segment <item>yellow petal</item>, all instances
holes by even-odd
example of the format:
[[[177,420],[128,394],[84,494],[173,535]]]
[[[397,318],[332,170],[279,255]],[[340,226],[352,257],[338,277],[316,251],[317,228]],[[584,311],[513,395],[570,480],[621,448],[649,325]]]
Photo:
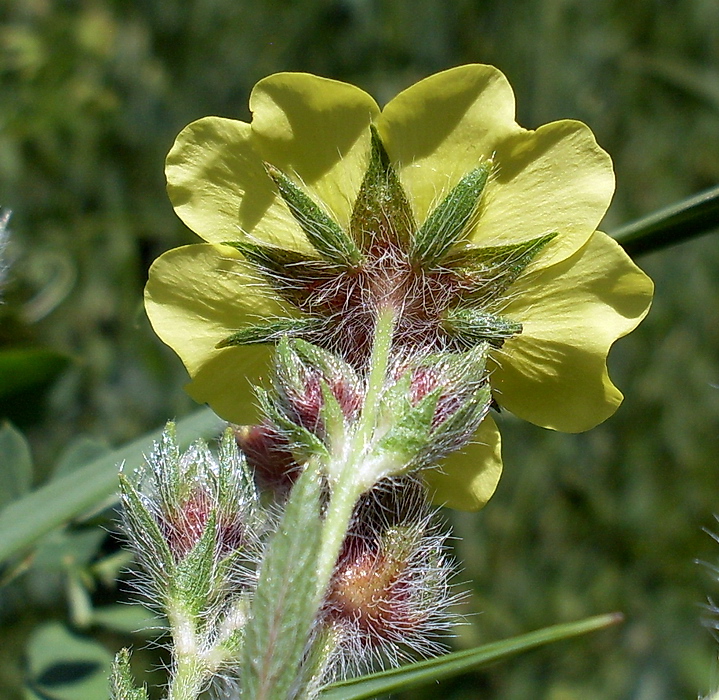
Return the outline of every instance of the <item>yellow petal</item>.
[[[242,347],[229,348],[209,359],[199,370],[185,389],[196,402],[208,404],[221,418],[238,425],[251,425],[260,422],[263,416],[257,405],[253,387],[263,384],[268,385],[268,381],[264,381],[268,376],[274,349],[268,345],[251,345]]]
[[[610,204],[615,183],[611,158],[598,146],[590,129],[581,122],[566,120],[547,124],[534,131],[522,131],[497,144],[495,155],[495,172],[486,190],[480,218],[471,238],[478,245],[498,245],[528,240],[550,233],[558,233],[534,263],[534,267],[544,267],[564,259],[578,250],[593,234]]]
[[[433,502],[438,505],[445,505],[460,510],[473,511],[481,509],[494,493],[502,471],[501,440],[499,431],[493,419],[488,415],[481,424],[472,442],[461,451],[451,454],[439,468],[424,472],[424,479],[430,490]]]
[[[178,353],[194,381],[187,390],[196,400],[208,403],[222,417],[233,422],[249,423],[256,421],[251,388],[265,374],[271,351],[268,347],[234,347],[217,349],[216,345],[237,330],[267,318],[293,315],[288,306],[273,296],[263,279],[231,247],[206,244],[198,244],[169,250],[153,263],[145,293],[145,306],[154,330],[161,339]]]
[[[521,130],[514,121],[515,107],[513,92],[504,75],[494,67],[483,65],[466,65],[435,74],[413,85],[399,94],[386,105],[378,122],[378,127],[391,159],[398,166],[402,182],[407,190],[417,222],[423,222],[431,210],[461,178],[489,157],[503,140]]]
[[[286,206],[279,197],[274,184],[266,173],[261,159],[252,144],[252,131],[250,125],[240,121],[216,117],[206,117],[190,124],[178,136],[167,158],[166,171],[168,193],[176,212],[186,225],[201,237],[211,243],[245,240],[254,240],[300,251],[312,250],[299,227]]]
[[[579,432],[592,428],[613,414],[623,397],[608,377],[606,358],[613,342],[633,330],[650,309],[653,283],[631,260],[619,245],[603,233],[596,232],[580,250],[568,259],[520,278],[510,289],[512,299],[502,313],[524,325],[522,333],[508,341],[494,357],[496,366],[490,378],[498,402],[518,416],[541,426],[567,432]]]
[[[256,145],[263,158],[288,174],[294,176],[335,219],[343,227],[347,227],[355,199],[367,166],[370,140],[369,126],[380,111],[373,98],[356,86],[303,73],[278,73],[261,80],[254,88],[249,103],[253,114],[252,127]]]
[[[379,122],[379,128],[393,161],[398,164],[402,181],[408,192],[417,221],[421,223],[463,176],[492,156],[495,163],[494,173],[485,189],[480,218],[470,238],[479,245],[497,245],[520,242],[555,232],[561,234],[548,245],[536,263],[545,266],[567,257],[584,244],[596,228],[607,209],[614,190],[614,176],[610,158],[597,144],[589,128],[577,121],[554,122],[534,131],[524,130],[515,123],[514,97],[510,86],[503,74],[491,66],[466,65],[433,75],[402,92],[385,107]]]

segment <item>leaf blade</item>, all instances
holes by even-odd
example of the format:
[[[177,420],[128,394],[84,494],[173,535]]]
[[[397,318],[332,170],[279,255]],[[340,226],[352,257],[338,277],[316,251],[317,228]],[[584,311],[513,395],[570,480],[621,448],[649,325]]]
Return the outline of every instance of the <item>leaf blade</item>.
[[[158,429],[68,474],[53,480],[24,497],[13,502],[0,512],[0,562],[29,546],[52,529],[77,516],[113,494],[118,489],[118,467],[121,462],[140,465],[145,455],[151,451],[153,443],[160,440],[163,428]],[[211,437],[219,433],[224,423],[207,409],[200,409],[177,423],[178,433],[184,436],[182,442],[185,446],[198,437]]]
[[[458,652],[406,666],[330,685],[320,693],[320,700],[363,700],[394,692],[431,684],[470,671],[520,652],[530,650],[545,644],[569,638],[608,627],[622,621],[623,617],[619,612],[589,618],[575,622],[556,625],[505,640],[488,644],[477,648]]]

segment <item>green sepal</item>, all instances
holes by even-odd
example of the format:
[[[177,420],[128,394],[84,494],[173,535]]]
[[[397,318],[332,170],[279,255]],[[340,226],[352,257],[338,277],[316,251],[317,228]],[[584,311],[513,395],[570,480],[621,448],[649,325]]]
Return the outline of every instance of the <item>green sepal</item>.
[[[279,526],[269,541],[260,569],[258,585],[252,603],[250,620],[247,626],[240,665],[241,697],[285,700],[302,676],[302,662],[314,620],[317,597],[317,560],[322,534],[321,506],[322,480],[317,468],[311,462],[294,486]]]
[[[446,311],[441,326],[447,334],[459,342],[461,346],[469,348],[480,343],[486,342],[495,347],[501,347],[505,341],[522,332],[522,324],[498,315],[491,314],[472,308],[457,308]]]
[[[414,236],[411,243],[410,254],[412,261],[427,267],[440,260],[452,246],[459,242],[474,222],[481,196],[493,166],[492,161],[487,161],[463,177],[460,181],[430,215]]]
[[[377,475],[378,478],[403,474],[413,467],[418,466],[421,454],[429,448],[430,435],[438,400],[442,392],[441,387],[425,395],[415,406],[409,406],[378,442],[370,459],[376,459],[382,466],[382,473]]]
[[[148,695],[146,687],[139,687],[135,685],[130,666],[130,653],[127,648],[123,648],[116,655],[113,663],[109,681],[110,687],[110,696],[111,700],[148,700]]]
[[[329,385],[324,379],[320,379],[320,385],[323,401],[320,416],[323,427],[324,427],[325,439],[330,451],[336,453],[333,447],[337,447],[341,444],[346,433],[346,424],[343,410],[339,402],[332,391]]]
[[[293,455],[300,464],[307,462],[314,454],[324,460],[328,459],[328,451],[323,441],[317,436],[302,426],[297,424],[280,409],[272,398],[270,393],[264,389],[256,388],[256,394],[262,412],[273,425],[287,438]]]
[[[283,336],[277,345],[274,358],[275,372],[274,383],[280,395],[293,393],[301,396],[305,393],[307,372],[303,360],[295,349],[295,345],[291,342],[288,336]]]
[[[155,519],[146,507],[139,493],[132,485],[124,474],[120,473],[118,477],[120,486],[120,494],[128,529],[128,534],[135,544],[135,550],[141,554],[150,574],[156,579],[154,582],[158,590],[163,591],[168,580],[173,576],[175,565],[174,558],[163,536]]]
[[[237,515],[237,508],[241,506],[246,509],[249,504],[258,505],[259,497],[252,473],[245,459],[238,454],[238,448],[234,431],[232,427],[228,427],[224,432],[219,446],[218,461],[220,468],[217,477],[217,500],[220,505],[220,513],[227,512],[231,515]],[[243,519],[248,519],[243,513]]]
[[[362,250],[368,250],[375,244],[391,243],[406,250],[415,227],[414,220],[409,201],[390,160],[376,128],[371,125],[371,149],[368,167],[354,205],[350,223],[350,233]]]
[[[225,244],[232,247],[238,251],[265,276],[269,285],[283,298],[301,308],[319,284],[336,279],[347,267],[338,265],[318,257],[313,257],[291,250],[256,243],[242,242],[226,242]]]
[[[423,466],[434,466],[442,458],[467,444],[474,434],[487,414],[492,403],[492,396],[489,383],[485,382],[474,390],[453,413],[435,427],[431,434],[430,447],[425,456],[426,464]]]
[[[157,464],[158,468],[153,471],[153,479],[158,494],[160,511],[169,513],[177,503],[182,484],[180,469],[181,453],[177,440],[175,423],[168,420],[159,439],[153,447],[152,456],[152,462]]]
[[[499,246],[480,247],[469,245],[459,246],[449,252],[441,262],[442,266],[455,272],[461,282],[460,293],[463,299],[486,303],[500,296],[524,271],[549,242],[556,238],[557,233],[551,233],[516,244]]]
[[[233,334],[215,345],[216,349],[253,344],[263,344],[276,343],[284,336],[292,336],[319,331],[323,325],[323,320],[310,316],[305,316],[297,318],[275,318],[270,321],[245,328]]]
[[[217,513],[212,511],[206,522],[201,536],[184,558],[177,564],[172,578],[170,595],[174,604],[179,604],[184,612],[192,617],[198,616],[207,611],[208,603],[216,585],[217,573],[215,565],[217,558]]]
[[[265,164],[267,172],[276,185],[283,200],[313,246],[326,260],[352,267],[357,267],[362,260],[362,256],[356,244],[330,216],[301,189],[296,185],[283,173],[271,164]]]
[[[345,362],[331,352],[311,343],[299,338],[295,339],[293,338],[290,342],[295,350],[305,362],[321,371],[323,375],[327,377],[340,376],[356,383],[357,379],[355,371]]]

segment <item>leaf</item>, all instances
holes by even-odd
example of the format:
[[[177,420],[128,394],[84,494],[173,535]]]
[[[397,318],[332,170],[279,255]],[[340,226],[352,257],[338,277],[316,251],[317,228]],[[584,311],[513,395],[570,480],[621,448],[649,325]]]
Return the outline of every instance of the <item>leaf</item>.
[[[333,684],[324,689],[319,696],[320,700],[360,700],[427,685],[471,671],[521,652],[527,651],[546,644],[602,629],[621,622],[624,618],[619,612],[598,616],[575,622],[556,625],[505,640],[464,651],[457,652],[398,668]]]
[[[0,508],[25,494],[31,488],[33,465],[29,446],[23,434],[7,422],[0,429]]]
[[[31,637],[27,650],[28,666],[26,683],[28,698],[63,700],[96,700],[107,697],[107,679],[111,669],[112,657],[99,643],[73,635],[61,624],[54,622],[39,626]]]
[[[612,237],[620,243],[629,255],[633,257],[660,250],[709,232],[719,227],[719,186],[717,186],[665,208],[619,228],[611,233]]]
[[[93,438],[81,436],[75,439],[63,450],[55,466],[53,473],[53,477],[55,478],[69,474],[80,467],[106,455],[111,451],[109,446],[104,442]]]
[[[93,608],[92,624],[105,629],[124,634],[147,636],[157,636],[157,630],[161,627],[161,623],[157,616],[142,605],[122,603]]]
[[[68,474],[53,480],[36,490],[6,506],[0,513],[0,562],[28,547],[54,528],[79,515],[116,492],[118,484],[118,466],[123,462],[130,468],[143,462],[144,455],[151,451],[154,443],[160,440],[164,429],[160,428]],[[220,433],[223,422],[207,409],[202,409],[178,422],[177,429],[182,438],[182,445],[186,446],[199,437],[209,438]]]
[[[251,619],[247,626],[242,665],[243,696],[266,700],[285,700],[300,671],[301,663],[316,611],[316,560],[319,549],[322,525],[320,515],[321,482],[316,470],[310,466],[304,472],[293,489],[280,525],[272,537],[261,566],[259,580],[251,610]]]

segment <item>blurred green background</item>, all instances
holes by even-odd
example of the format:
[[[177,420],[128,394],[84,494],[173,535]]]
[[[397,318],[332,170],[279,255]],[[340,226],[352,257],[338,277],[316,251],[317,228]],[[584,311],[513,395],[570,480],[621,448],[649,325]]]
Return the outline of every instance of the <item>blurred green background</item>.
[[[466,62],[492,63],[505,72],[516,91],[519,123],[530,128],[559,118],[577,118],[589,124],[616,164],[618,186],[605,231],[719,182],[719,4],[714,0],[413,0],[5,0],[0,5],[0,206],[12,209],[9,278],[0,312],[0,352],[16,357],[0,377],[0,416],[20,428],[30,443],[36,485],[49,475],[193,410],[181,387],[187,378],[178,359],[151,334],[140,301],[148,266],[160,252],[195,239],[175,216],[164,192],[163,159],[179,130],[195,118],[211,114],[247,119],[247,95],[257,79],[279,70],[307,71],[356,83],[384,103],[396,92],[432,72]],[[627,398],[619,413],[600,428],[579,436],[552,434],[502,415],[506,472],[495,497],[481,514],[453,516],[464,589],[473,591],[455,642],[458,649],[558,622],[620,609],[627,617],[622,627],[548,647],[412,697],[562,700],[695,698],[719,683],[716,642],[702,623],[706,598],[719,593],[711,571],[697,561],[719,563],[719,546],[704,530],[719,530],[713,516],[719,506],[719,237],[711,235],[638,260],[658,284],[653,310],[640,329],[613,349],[609,370]],[[145,645],[147,638],[128,634],[143,624],[136,610],[113,605],[132,596],[114,582],[126,559],[97,525],[113,528],[105,512],[87,523],[47,537],[35,559],[21,562],[0,594],[0,697],[91,700],[103,697],[103,684],[93,675],[122,644]],[[31,463],[20,434],[6,428],[0,437],[0,453]],[[53,649],[79,650],[71,678],[53,676]],[[0,504],[23,489],[0,479]],[[157,664],[154,650],[140,654],[146,664]]]

